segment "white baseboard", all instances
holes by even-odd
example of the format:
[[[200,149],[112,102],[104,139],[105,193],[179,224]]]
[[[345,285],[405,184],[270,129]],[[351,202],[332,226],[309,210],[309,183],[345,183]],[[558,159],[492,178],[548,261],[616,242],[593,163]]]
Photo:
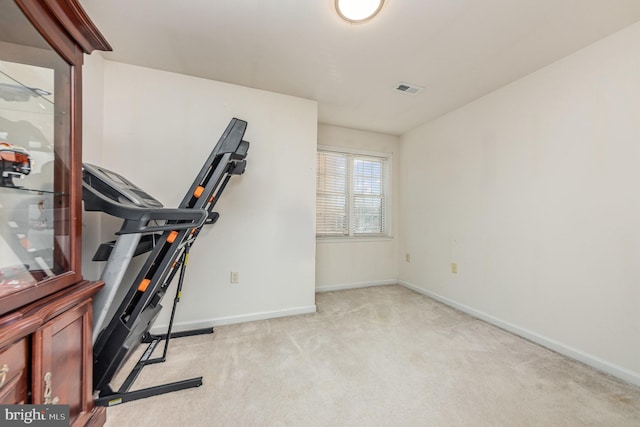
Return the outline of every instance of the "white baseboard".
[[[342,284],[330,285],[317,286],[315,289],[316,293],[343,290],[362,288],[367,287],[398,284],[397,279],[390,279],[386,280],[366,282],[362,282]]]
[[[554,340],[517,326],[449,299],[440,295],[424,289],[402,280],[398,280],[397,283],[407,288],[450,306],[493,325],[522,337],[566,356],[586,364],[596,369],[611,375],[636,386],[640,386],[640,373],[634,372],[601,359]]]
[[[172,329],[173,332],[180,332],[192,330],[203,329],[218,326],[261,320],[312,313],[316,312],[316,305],[274,311],[253,313],[244,315],[232,316],[208,319],[192,322],[175,322]],[[167,332],[168,325],[155,325],[151,328],[150,333],[155,334],[163,334]]]

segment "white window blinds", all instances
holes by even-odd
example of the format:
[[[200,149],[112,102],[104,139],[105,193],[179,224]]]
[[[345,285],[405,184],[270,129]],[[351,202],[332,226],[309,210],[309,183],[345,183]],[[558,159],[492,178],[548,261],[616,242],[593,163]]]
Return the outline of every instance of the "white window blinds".
[[[378,236],[388,234],[387,217],[388,158],[323,150],[319,150],[317,160],[317,180],[316,235],[320,237]]]

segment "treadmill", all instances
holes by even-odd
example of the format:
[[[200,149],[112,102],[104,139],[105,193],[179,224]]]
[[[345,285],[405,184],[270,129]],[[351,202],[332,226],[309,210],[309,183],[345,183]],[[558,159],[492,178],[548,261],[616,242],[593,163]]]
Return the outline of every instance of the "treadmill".
[[[203,227],[215,223],[220,215],[212,210],[232,176],[244,173],[249,142],[242,140],[248,123],[235,117],[230,122],[188,190],[178,208],[166,208],[156,199],[121,175],[105,168],[85,163],[83,167],[83,198],[85,211],[100,211],[123,220],[115,241],[102,244],[94,255],[93,261],[107,261],[101,277],[106,284],[94,299],[94,348],[93,383],[96,396],[95,405],[108,406],[201,385],[202,377],[171,383],[134,391],[128,391],[144,366],[165,361],[169,339],[173,337],[213,332],[212,328],[171,335],[176,306],[180,298],[184,275],[190,249]],[[160,303],[172,281],[179,271],[179,281],[167,333],[158,337],[148,332],[162,307]],[[118,391],[111,389],[110,382],[131,354],[143,342],[151,343]],[[133,257],[148,252],[148,256],[132,282],[125,280],[127,270]],[[151,359],[154,348],[163,339],[166,344],[162,358]]]

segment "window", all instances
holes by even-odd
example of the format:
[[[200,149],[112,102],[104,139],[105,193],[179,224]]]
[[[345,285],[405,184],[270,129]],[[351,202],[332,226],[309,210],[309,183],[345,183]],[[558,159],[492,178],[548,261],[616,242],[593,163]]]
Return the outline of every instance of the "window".
[[[316,237],[344,237],[389,236],[388,220],[389,156],[364,154],[319,149],[317,157],[317,172]]]

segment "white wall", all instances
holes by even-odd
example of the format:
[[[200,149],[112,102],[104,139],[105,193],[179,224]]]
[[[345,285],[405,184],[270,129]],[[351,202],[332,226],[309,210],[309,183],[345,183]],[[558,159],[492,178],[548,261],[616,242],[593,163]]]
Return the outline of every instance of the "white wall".
[[[315,162],[317,138],[317,102],[178,74],[104,61],[104,102],[102,139],[98,141],[85,140],[87,144],[101,144],[101,150],[85,149],[85,161],[96,163],[120,173],[160,200],[167,207],[176,207],[230,120],[235,117],[248,121],[245,139],[251,142],[245,175],[233,177],[216,207],[221,216],[217,224],[202,231],[191,252],[184,290],[176,319],[176,330],[315,311],[314,281],[315,267]],[[156,327],[166,325],[173,294],[173,285],[163,302],[165,309],[156,323]],[[230,284],[230,271],[240,272],[240,284]],[[85,102],[93,93],[85,92]]]
[[[640,24],[635,25],[403,136],[402,141],[402,216],[403,236],[400,252],[411,254],[412,263],[400,262],[400,279],[407,285],[435,296],[634,383],[640,384],[640,59]],[[451,262],[458,263],[459,274],[450,273]]]
[[[323,124],[318,125],[318,144],[343,148],[391,154],[392,158],[391,230],[393,237],[373,240],[358,240],[352,239],[339,241],[318,239],[316,247],[316,290],[321,291],[372,285],[397,283],[398,271],[397,255],[399,227],[399,216],[397,196],[400,192],[398,171],[400,139],[396,136],[357,130]]]

